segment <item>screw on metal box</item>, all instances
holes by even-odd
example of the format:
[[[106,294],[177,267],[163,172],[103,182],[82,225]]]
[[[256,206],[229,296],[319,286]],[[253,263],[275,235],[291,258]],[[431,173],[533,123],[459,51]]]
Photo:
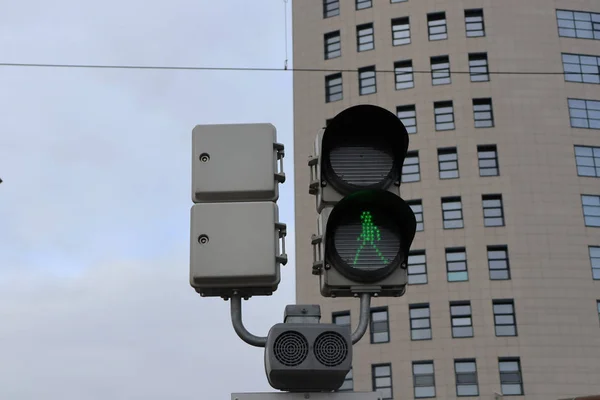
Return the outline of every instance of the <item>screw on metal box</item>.
[[[208,162],[210,159],[210,155],[207,153],[203,153],[199,155],[199,160],[204,163]]]
[[[201,244],[207,244],[209,241],[209,239],[207,235],[203,234],[198,237],[198,242]]]

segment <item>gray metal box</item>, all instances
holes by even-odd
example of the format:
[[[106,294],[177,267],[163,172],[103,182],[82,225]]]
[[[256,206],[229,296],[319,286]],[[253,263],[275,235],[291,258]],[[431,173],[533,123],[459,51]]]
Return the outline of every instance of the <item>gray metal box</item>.
[[[190,285],[203,296],[230,296],[236,289],[243,296],[262,295],[269,295],[276,290],[280,281],[280,264],[287,261],[285,254],[285,225],[278,222],[278,207],[272,201],[243,203],[203,203],[191,207]]]
[[[276,143],[276,128],[271,124],[223,124],[221,125],[199,125],[194,128],[192,134],[193,157],[192,162],[192,201],[196,203],[226,201],[276,201],[278,197],[278,183],[283,183],[285,176],[283,172],[283,145]]]
[[[274,325],[269,332],[265,349],[265,368],[268,380],[271,386],[276,389],[290,391],[327,391],[336,390],[343,384],[344,380],[352,365],[352,344],[350,331],[348,327],[331,324],[282,323]]]

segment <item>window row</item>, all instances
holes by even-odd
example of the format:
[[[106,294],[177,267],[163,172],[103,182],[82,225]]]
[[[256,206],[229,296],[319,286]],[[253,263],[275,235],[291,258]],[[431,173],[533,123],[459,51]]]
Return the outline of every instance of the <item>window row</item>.
[[[556,13],[559,33],[560,37],[567,37],[600,40],[600,13],[599,13],[565,10],[557,10]]]
[[[503,299],[501,300],[492,300],[492,309],[494,317],[494,328],[496,337],[517,336],[517,327],[514,303],[513,299]],[[452,301],[449,303],[452,338],[469,338],[474,336],[471,305],[470,301]],[[429,303],[409,304],[409,313],[410,335],[412,341],[432,340],[431,312]],[[388,306],[374,308],[370,309],[370,344],[390,343],[389,311]],[[350,311],[332,313],[332,322],[338,325],[351,327],[351,320]]]
[[[484,82],[490,80],[490,76],[487,55],[487,53],[468,53],[469,65],[469,73],[471,82]],[[412,60],[402,60],[394,63],[395,90],[400,90],[415,88],[414,77],[414,72]],[[448,55],[430,57],[431,67],[430,73],[433,85],[442,85],[451,83],[451,75],[449,59]],[[359,95],[369,95],[377,92],[377,72],[375,66],[367,66],[358,69]],[[343,78],[341,72],[325,76],[326,100],[327,103],[343,100]]]
[[[499,357],[498,362],[500,387],[502,395],[523,395],[524,391],[520,357]],[[411,362],[412,370],[413,398],[431,398],[436,397],[435,369],[433,360],[421,360]],[[477,363],[475,358],[468,359],[454,359],[454,377],[457,396],[479,396],[479,389],[477,369]],[[371,365],[372,390],[382,393],[382,400],[390,400],[394,399],[393,388],[392,367],[390,363],[376,364]],[[354,391],[353,374],[352,369],[346,377],[344,384],[338,391]]]
[[[491,245],[487,247],[487,261],[490,280],[510,280],[511,278],[508,248],[506,245]],[[445,253],[447,280],[449,282],[467,281],[469,277],[468,272],[466,248],[462,247],[444,249]],[[419,285],[428,283],[428,275],[426,250],[414,250],[409,253],[408,262],[408,285]],[[589,246],[588,250],[592,275],[592,279],[596,280],[600,280],[600,246]],[[418,220],[422,220],[422,212],[418,208],[415,214]],[[418,222],[422,227],[422,222]]]
[[[392,45],[397,46],[406,45],[411,43],[411,31],[410,16],[391,19],[391,31]],[[361,52],[375,49],[375,27],[374,23],[367,23],[356,26],[356,51]],[[430,40],[436,40],[447,39],[446,17],[444,12],[438,13],[428,14],[428,31]],[[465,16],[467,37],[484,36],[483,15],[483,11],[479,9],[477,10],[465,10]],[[331,59],[341,56],[341,35],[340,30],[327,33],[324,36],[325,52],[325,59]]]
[[[600,147],[576,145],[574,147],[577,172],[578,176],[589,177],[600,177]],[[437,148],[437,158],[439,179],[456,179],[460,177],[459,171],[458,154],[457,147]],[[477,147],[478,155],[479,175],[483,177],[486,176],[498,176],[499,172],[498,157],[497,150],[495,145],[481,145]],[[420,161],[419,150],[408,151],[404,162],[401,179],[403,183],[419,182],[421,180]]]
[[[459,178],[458,152],[456,147],[437,148],[437,155],[439,179],[454,179]],[[477,145],[478,155],[479,174],[481,177],[494,176],[498,176],[499,172],[498,157],[497,150],[495,145]],[[416,150],[407,152],[403,166],[401,179],[402,183],[418,182],[421,180],[420,161],[419,151]]]
[[[505,218],[503,208],[503,200],[501,194],[487,194],[482,196],[482,208],[485,227],[498,227],[505,226]],[[441,209],[444,229],[459,229],[464,228],[463,211],[461,196],[441,197]],[[417,220],[417,231],[424,231],[423,208],[421,200],[411,200],[407,202],[413,211]],[[408,166],[407,173],[413,170],[409,169],[413,164],[405,162],[403,173],[404,177],[405,169]],[[407,161],[409,156],[413,152],[409,152],[407,156]],[[415,181],[407,179],[410,183]]]
[[[323,0],[323,17],[327,18],[336,16],[340,14],[340,7],[339,0]],[[370,8],[373,6],[373,0],[355,0],[355,9],[360,10]],[[409,0],[390,0],[390,3],[397,3],[406,2]]]
[[[453,282],[468,281],[469,277],[466,247],[445,248],[445,259],[447,282]],[[508,248],[506,245],[489,245],[487,248],[487,261],[490,280],[510,280],[511,278]],[[407,272],[409,285],[422,285],[428,283],[428,274],[427,255],[425,250],[411,250],[408,259],[408,267]]]

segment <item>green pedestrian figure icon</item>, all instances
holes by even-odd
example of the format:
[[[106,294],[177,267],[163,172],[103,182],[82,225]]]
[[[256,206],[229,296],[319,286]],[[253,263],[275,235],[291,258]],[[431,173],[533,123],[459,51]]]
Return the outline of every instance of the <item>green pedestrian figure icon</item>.
[[[389,261],[381,252],[376,243],[376,242],[381,240],[381,235],[380,230],[373,222],[373,218],[371,212],[367,211],[363,211],[360,216],[362,228],[361,233],[357,238],[357,241],[361,242],[361,243],[355,255],[354,262],[354,266],[357,263],[361,252],[367,245],[374,249],[383,262],[387,264]]]

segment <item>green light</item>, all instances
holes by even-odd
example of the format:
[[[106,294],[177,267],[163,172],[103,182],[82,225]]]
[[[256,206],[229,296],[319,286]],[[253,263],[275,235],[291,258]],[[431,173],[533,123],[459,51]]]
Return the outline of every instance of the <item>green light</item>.
[[[375,242],[381,240],[380,229],[374,224],[372,215],[370,211],[363,211],[360,216],[362,228],[361,233],[357,238],[357,241],[362,242],[356,252],[354,259],[354,266],[358,261],[358,259],[363,248],[367,245],[371,246],[376,252],[383,263],[387,264],[390,262],[380,251]]]

